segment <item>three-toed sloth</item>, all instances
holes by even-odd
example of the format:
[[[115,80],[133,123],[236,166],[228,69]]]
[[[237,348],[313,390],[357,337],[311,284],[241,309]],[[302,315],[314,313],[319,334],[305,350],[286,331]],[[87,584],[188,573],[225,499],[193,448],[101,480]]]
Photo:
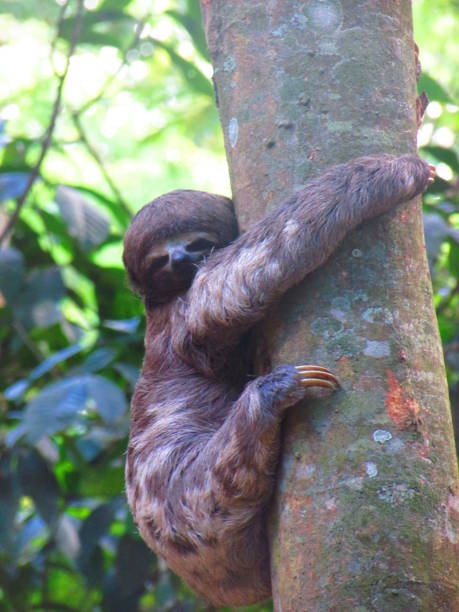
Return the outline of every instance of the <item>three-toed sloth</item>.
[[[302,399],[308,386],[338,387],[338,380],[324,367],[282,365],[265,375],[253,379],[249,332],[264,316],[271,304],[329,257],[347,232],[366,220],[418,195],[433,181],[434,169],[415,155],[364,157],[336,167],[312,180],[264,219],[239,236],[231,199],[197,191],[176,191],[159,197],[135,214],[124,242],[124,261],[130,281],[144,300],[147,318],[144,362],[132,401],[132,417],[126,469],[127,496],[136,523],[144,540],[200,595],[217,605],[244,605],[270,597],[271,590],[265,518],[278,463],[280,423],[286,409]]]

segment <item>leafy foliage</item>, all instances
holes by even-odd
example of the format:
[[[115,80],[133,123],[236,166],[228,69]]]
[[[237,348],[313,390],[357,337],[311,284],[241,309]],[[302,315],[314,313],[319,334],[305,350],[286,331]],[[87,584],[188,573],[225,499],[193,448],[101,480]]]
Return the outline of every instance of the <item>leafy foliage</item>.
[[[0,0],[2,43],[0,55],[0,232],[24,195],[51,126],[51,135],[38,175],[19,209],[14,231],[3,237],[0,252],[0,493],[0,608],[7,610],[202,610],[206,609],[139,540],[123,495],[123,467],[128,425],[128,405],[142,359],[144,323],[141,304],[127,286],[121,261],[122,239],[132,213],[151,198],[172,188],[187,187],[229,192],[221,138],[197,0],[87,0],[81,16],[82,0]],[[437,79],[435,38],[430,48],[428,38],[417,37],[423,59],[425,47],[431,69],[420,81],[431,101],[420,135],[424,156],[439,167],[440,178],[425,199],[426,240],[455,411],[459,412],[459,336],[457,330],[459,255],[459,158],[454,136],[459,127],[459,113],[445,64],[454,72],[456,57],[446,55],[441,40],[443,79]],[[420,0],[416,6],[418,23],[424,24],[431,3]],[[459,19],[452,3],[442,0],[443,11],[458,25]],[[77,45],[64,78],[70,43],[77,36]],[[51,113],[61,84],[63,93],[55,120]],[[253,609],[270,610],[269,604]]]

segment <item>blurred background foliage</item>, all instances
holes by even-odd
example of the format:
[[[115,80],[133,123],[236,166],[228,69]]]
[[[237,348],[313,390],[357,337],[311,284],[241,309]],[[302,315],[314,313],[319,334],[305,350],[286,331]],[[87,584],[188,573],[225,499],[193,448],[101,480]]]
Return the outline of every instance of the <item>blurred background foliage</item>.
[[[124,499],[123,468],[128,426],[128,405],[143,354],[143,306],[128,289],[121,261],[122,239],[131,214],[155,196],[174,188],[197,188],[228,194],[230,189],[197,0],[0,0],[0,390],[0,609],[69,611],[208,610],[147,550],[136,533]],[[439,178],[424,200],[426,240],[455,416],[459,422],[459,336],[457,327],[459,300],[459,151],[456,137],[459,123],[459,2],[451,0],[414,0],[415,31],[424,71],[420,84],[431,100],[419,136],[422,156],[437,165]],[[269,604],[251,609],[270,610]]]

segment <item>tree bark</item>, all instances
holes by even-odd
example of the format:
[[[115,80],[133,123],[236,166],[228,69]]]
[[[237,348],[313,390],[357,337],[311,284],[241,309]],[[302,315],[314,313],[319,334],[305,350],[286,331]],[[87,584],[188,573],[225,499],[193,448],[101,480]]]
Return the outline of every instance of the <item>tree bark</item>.
[[[419,198],[363,226],[351,233],[328,263],[287,294],[263,326],[273,363],[315,363],[329,367],[339,375],[343,389],[332,397],[312,400],[290,410],[283,429],[283,454],[271,524],[273,597],[276,611],[351,610],[459,610],[459,504],[457,469],[442,352],[435,318],[423,239]],[[399,154],[415,151],[415,65],[410,0],[267,0],[263,2],[202,0],[203,17],[212,61],[235,203],[242,228],[257,220],[325,167],[365,154],[389,152]]]

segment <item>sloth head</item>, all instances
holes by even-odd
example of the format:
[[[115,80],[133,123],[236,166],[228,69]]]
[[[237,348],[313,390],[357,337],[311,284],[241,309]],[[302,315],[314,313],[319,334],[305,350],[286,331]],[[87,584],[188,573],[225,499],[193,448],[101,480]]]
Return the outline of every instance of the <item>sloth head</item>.
[[[148,304],[165,303],[189,288],[200,264],[215,249],[222,248],[234,240],[238,234],[238,228],[232,201],[224,197],[193,190],[177,190],[161,196],[145,206],[134,216],[125,237],[123,259],[131,285]]]

